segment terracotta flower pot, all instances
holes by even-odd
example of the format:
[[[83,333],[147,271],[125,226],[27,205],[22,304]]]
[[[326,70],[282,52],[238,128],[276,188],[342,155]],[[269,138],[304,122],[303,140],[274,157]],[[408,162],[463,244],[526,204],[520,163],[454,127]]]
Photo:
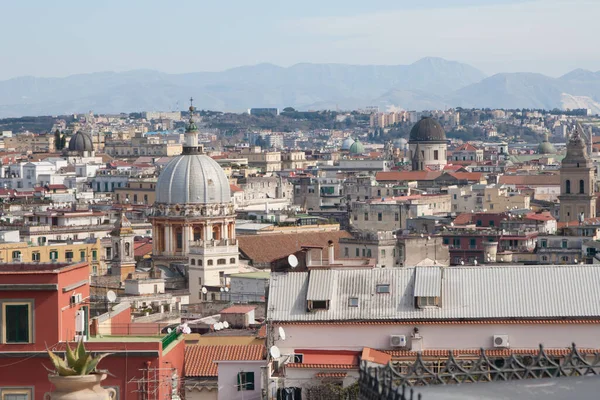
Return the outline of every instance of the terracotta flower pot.
[[[45,393],[44,400],[111,400],[116,399],[116,390],[112,388],[106,389],[100,386],[100,382],[106,378],[107,374],[89,374],[91,375],[68,376],[49,375],[49,381],[56,387],[55,391]]]

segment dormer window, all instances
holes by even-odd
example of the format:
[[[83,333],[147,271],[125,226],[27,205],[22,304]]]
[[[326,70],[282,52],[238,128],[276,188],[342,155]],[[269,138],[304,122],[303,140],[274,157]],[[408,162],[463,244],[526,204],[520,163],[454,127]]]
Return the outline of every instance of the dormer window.
[[[309,300],[308,303],[308,309],[311,311],[324,310],[328,310],[329,308],[329,301],[327,300]]]
[[[377,284],[376,288],[376,292],[379,293],[390,293],[390,285],[388,284]]]
[[[359,303],[359,302],[358,298],[354,297],[348,299],[348,306],[351,307],[358,307]]]
[[[417,306],[420,308],[439,307],[439,297],[436,297],[424,296],[422,297],[417,297]]]

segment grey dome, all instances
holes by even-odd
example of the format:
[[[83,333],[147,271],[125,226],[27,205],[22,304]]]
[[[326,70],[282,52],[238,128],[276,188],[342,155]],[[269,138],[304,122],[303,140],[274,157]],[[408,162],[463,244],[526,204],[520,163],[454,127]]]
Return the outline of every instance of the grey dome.
[[[71,138],[68,145],[68,151],[73,152],[86,152],[84,151],[90,152],[94,151],[92,138],[89,134],[78,131]]]
[[[227,203],[231,202],[230,188],[228,178],[217,162],[205,155],[195,154],[191,155],[180,155],[169,162],[158,178],[156,189],[156,202],[166,204],[194,204]]]
[[[446,135],[441,125],[434,119],[430,117],[425,117],[427,118],[423,118],[413,126],[410,133],[409,142],[447,142]]]
[[[545,138],[540,144],[537,149],[538,154],[555,154],[556,150],[554,146],[550,143],[548,139],[548,135],[546,135]]]
[[[341,150],[346,151],[348,151],[352,145],[355,141],[351,137],[347,137],[342,143],[341,148]]]

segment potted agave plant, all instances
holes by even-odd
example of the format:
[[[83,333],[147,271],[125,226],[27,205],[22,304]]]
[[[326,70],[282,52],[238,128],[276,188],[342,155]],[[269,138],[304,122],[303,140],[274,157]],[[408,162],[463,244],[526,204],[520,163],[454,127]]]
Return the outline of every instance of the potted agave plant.
[[[116,391],[112,388],[105,389],[100,386],[100,382],[105,379],[107,375],[107,371],[97,369],[98,363],[109,354],[102,354],[94,357],[86,351],[83,341],[81,340],[75,350],[72,350],[68,342],[66,344],[65,359],[61,358],[49,350],[48,353],[55,369],[49,376],[49,380],[56,387],[56,391],[46,393],[43,400],[105,400],[116,399]]]

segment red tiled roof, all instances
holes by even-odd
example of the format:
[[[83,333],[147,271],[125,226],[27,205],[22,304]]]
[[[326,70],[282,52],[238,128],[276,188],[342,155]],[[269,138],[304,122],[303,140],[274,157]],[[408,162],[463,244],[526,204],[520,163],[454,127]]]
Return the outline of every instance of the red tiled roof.
[[[448,164],[444,166],[443,170],[446,171],[457,171],[461,170],[462,171],[467,172],[462,165],[450,164]]]
[[[543,212],[541,213],[532,213],[525,215],[525,219],[529,220],[544,221],[555,220],[555,218],[548,212]]]
[[[391,356],[387,353],[366,347],[362,351],[361,360],[384,365],[391,361]]]
[[[152,243],[142,243],[142,244],[136,247],[134,245],[134,256],[137,257],[142,257],[151,253],[152,253],[153,246]]]
[[[339,258],[339,238],[348,238],[352,236],[348,231],[332,231],[330,232],[305,232],[293,234],[275,234],[245,235],[237,237],[239,249],[244,255],[255,263],[268,263],[286,257],[290,254],[295,253],[301,250],[303,246],[319,246],[324,248],[328,246],[328,241],[332,240],[336,249],[336,254]]]
[[[236,305],[229,307],[220,311],[220,314],[244,314],[256,309],[256,306],[244,305]]]
[[[317,378],[344,378],[347,376],[347,372],[321,372],[314,375]]]
[[[472,218],[474,214],[470,213],[461,213],[454,219],[453,223],[456,225],[467,225],[471,223],[472,223]]]
[[[455,151],[474,151],[478,150],[476,147],[469,143],[464,143],[464,144],[459,147],[460,148],[455,149]]]
[[[265,347],[262,345],[191,345],[185,347],[185,372],[187,377],[207,377],[211,376],[216,377],[218,374],[218,367],[216,361],[240,361],[261,360],[265,359]]]
[[[316,369],[337,369],[344,370],[357,369],[359,365],[351,364],[318,364],[296,363],[289,363],[285,364],[286,368],[293,368]]]
[[[65,190],[68,188],[63,184],[50,184],[46,187],[50,190],[55,190],[53,189],[61,190]]]
[[[262,338],[266,338],[267,336],[266,323],[264,326],[263,324],[259,330],[258,330],[257,334],[257,338],[262,339]]]
[[[481,181],[483,176],[483,174],[479,172],[449,172],[445,173],[456,178],[457,179],[461,180],[474,181]]]
[[[495,357],[506,357],[513,354],[518,355],[539,354],[539,348],[534,349],[495,349],[485,350],[485,355]],[[406,350],[382,350],[380,351],[394,357],[416,357],[419,352]],[[421,355],[425,357],[449,357],[449,350],[444,350],[426,349],[421,351]],[[556,356],[566,355],[571,352],[571,348],[558,348],[552,349],[544,348],[544,352],[549,355]],[[466,356],[470,355],[479,356],[481,350],[471,349],[460,349],[452,351],[454,355]],[[578,349],[579,352],[584,353],[598,352],[598,349]]]
[[[239,192],[243,191],[243,189],[236,185],[232,184],[230,184],[230,191],[233,192]]]

